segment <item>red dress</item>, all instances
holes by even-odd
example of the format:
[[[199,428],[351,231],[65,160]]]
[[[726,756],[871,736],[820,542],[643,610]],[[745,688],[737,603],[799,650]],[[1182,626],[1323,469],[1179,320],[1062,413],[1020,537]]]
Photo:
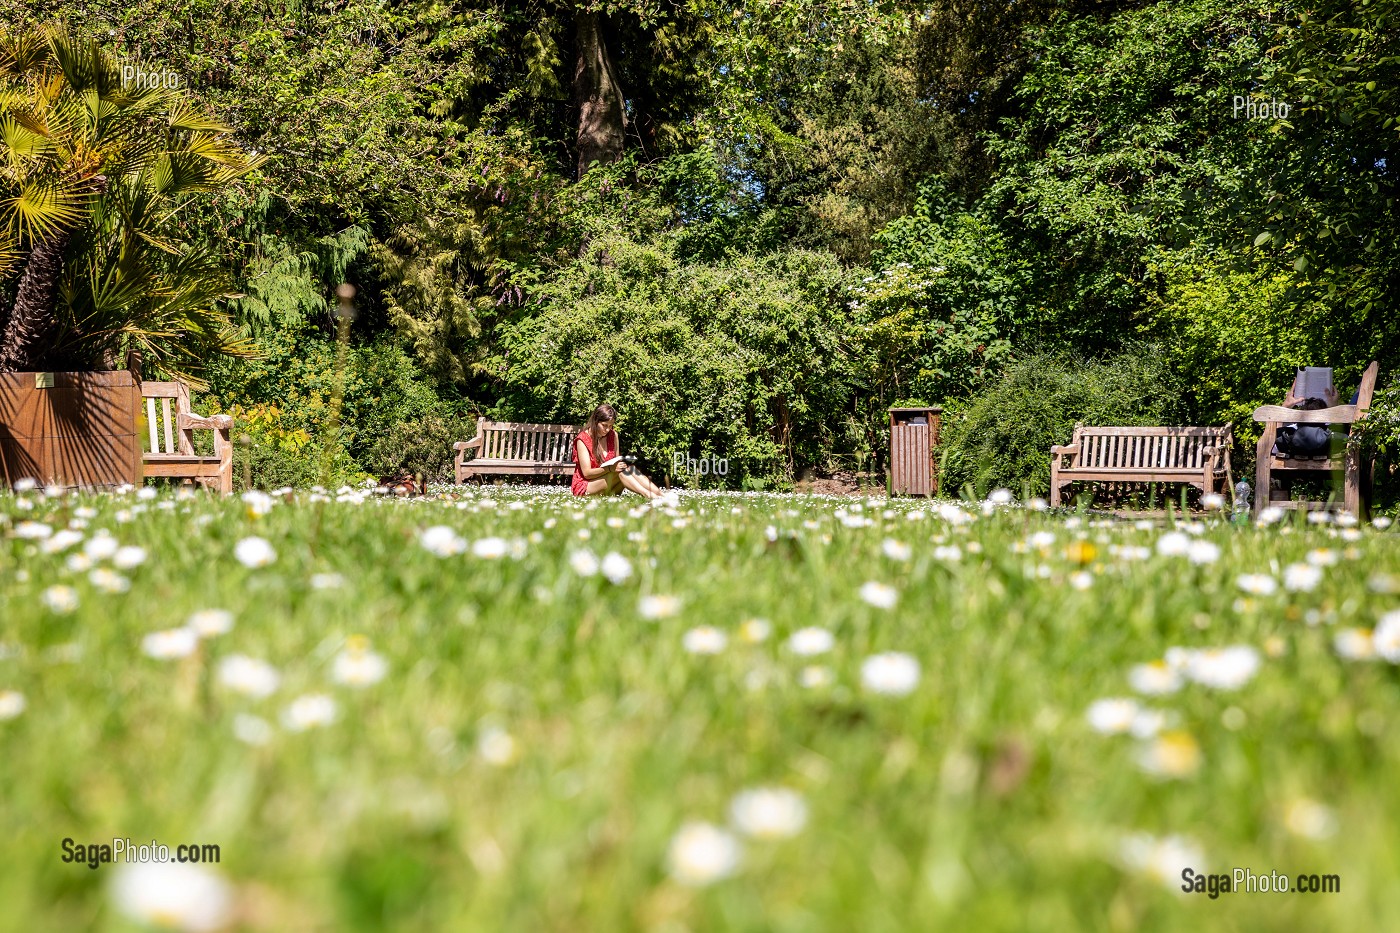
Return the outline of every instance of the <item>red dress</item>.
[[[595,468],[602,462],[617,455],[617,436],[615,431],[610,431],[606,438],[606,446],[607,452],[604,457],[598,458],[596,448],[587,430],[581,432],[575,437],[572,449],[572,459],[575,464],[575,468],[571,485],[571,492],[578,497],[586,495],[588,481],[583,475],[578,464],[577,443],[581,438],[588,447],[592,460],[592,464]]]

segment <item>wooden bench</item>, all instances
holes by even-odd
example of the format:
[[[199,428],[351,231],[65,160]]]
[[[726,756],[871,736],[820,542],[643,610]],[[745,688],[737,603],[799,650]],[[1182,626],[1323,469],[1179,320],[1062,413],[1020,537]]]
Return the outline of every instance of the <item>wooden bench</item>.
[[[234,420],[229,415],[201,416],[191,412],[189,387],[179,382],[140,382],[141,395],[144,400],[149,444],[142,454],[142,478],[157,477],[192,480],[198,484],[226,494],[232,492],[232,445],[229,434]],[[211,430],[213,434],[213,456],[200,456],[195,451],[192,433],[196,430]]]
[[[566,425],[495,422],[478,418],[476,436],[468,441],[456,443],[455,478],[459,485],[470,478],[490,474],[550,476],[573,473],[573,441],[583,427]],[[469,451],[476,451],[476,456],[468,459]]]
[[[1052,446],[1050,505],[1061,505],[1061,490],[1073,482],[1149,483],[1158,482],[1183,483],[1197,487],[1203,494],[1232,489],[1230,454],[1233,439],[1231,423],[1221,427],[1092,427],[1076,424],[1071,444]]]
[[[1273,453],[1278,426],[1291,423],[1310,424],[1351,425],[1362,418],[1372,402],[1378,375],[1378,362],[1373,361],[1363,373],[1355,404],[1306,411],[1278,406],[1262,406],[1253,412],[1254,419],[1263,423],[1264,428],[1257,448],[1255,506],[1256,514],[1268,506],[1320,510],[1335,504],[1332,500],[1324,501],[1292,500],[1292,480],[1308,474],[1327,474],[1334,479],[1342,479],[1342,509],[1362,519],[1369,508],[1372,467],[1357,444],[1348,441],[1345,450],[1334,455],[1318,457],[1281,457]],[[1295,379],[1294,394],[1300,389]],[[1273,489],[1275,479],[1279,480],[1277,490]]]

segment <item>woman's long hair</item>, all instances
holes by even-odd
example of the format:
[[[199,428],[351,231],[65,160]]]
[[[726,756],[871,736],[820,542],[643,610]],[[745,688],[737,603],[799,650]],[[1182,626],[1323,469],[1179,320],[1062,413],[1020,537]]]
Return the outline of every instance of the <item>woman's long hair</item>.
[[[589,416],[585,425],[585,431],[595,465],[600,461],[596,431],[598,424],[605,421],[616,422],[617,412],[611,405],[604,403],[595,408]],[[607,449],[606,439],[604,436],[602,449],[605,454]]]

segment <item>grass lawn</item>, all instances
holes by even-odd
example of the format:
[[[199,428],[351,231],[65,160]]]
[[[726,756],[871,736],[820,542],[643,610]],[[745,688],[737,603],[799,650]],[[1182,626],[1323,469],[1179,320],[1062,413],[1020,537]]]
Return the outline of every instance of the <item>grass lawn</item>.
[[[0,496],[0,930],[140,929],[140,918],[187,930],[751,931],[1400,930],[1400,669],[1400,636],[1400,559],[1394,532],[1367,526],[1108,521],[1004,506],[766,495],[692,495],[655,510],[634,498],[587,502],[544,491],[484,491],[428,500],[266,499]],[[1181,870],[1338,875],[1341,893],[1183,894]],[[64,844],[100,844],[217,844],[219,863],[202,867],[65,862]]]

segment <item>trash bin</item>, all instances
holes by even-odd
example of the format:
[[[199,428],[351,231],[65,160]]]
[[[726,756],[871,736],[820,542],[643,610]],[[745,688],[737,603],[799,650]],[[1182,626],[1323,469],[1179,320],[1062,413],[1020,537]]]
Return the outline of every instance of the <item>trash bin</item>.
[[[942,408],[938,406],[911,408],[890,408],[890,495],[934,496],[937,492],[937,468],[933,458],[938,442]]]

